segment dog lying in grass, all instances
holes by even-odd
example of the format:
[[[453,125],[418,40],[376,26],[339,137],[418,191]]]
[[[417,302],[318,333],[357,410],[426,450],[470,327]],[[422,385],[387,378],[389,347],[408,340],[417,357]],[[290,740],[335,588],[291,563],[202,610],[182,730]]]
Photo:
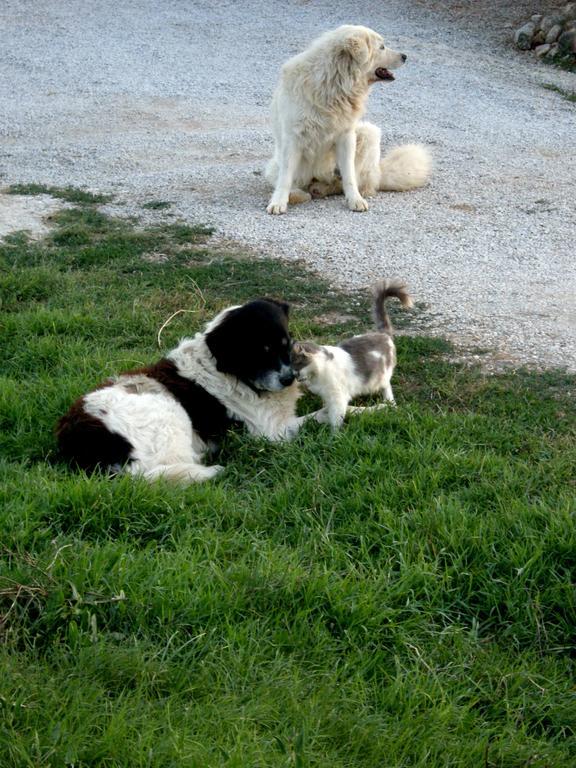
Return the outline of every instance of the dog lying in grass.
[[[288,304],[269,299],[260,299],[223,310],[195,338],[186,338],[162,360],[145,368],[126,372],[106,382],[79,399],[59,421],[57,435],[60,451],[74,466],[90,471],[98,467],[107,468],[152,480],[162,477],[185,484],[210,479],[224,469],[219,465],[205,466],[202,459],[234,423],[243,423],[251,434],[274,440],[291,439],[308,417],[296,417],[296,402],[300,394],[290,360],[291,340],[288,329]]]
[[[307,49],[284,64],[272,103],[272,125],[275,142],[274,155],[266,168],[266,177],[275,188],[266,211],[271,214],[285,214],[288,204],[305,203],[313,197],[344,193],[348,207],[354,211],[367,211],[368,205],[365,198],[374,195],[378,190],[405,191],[423,186],[429,178],[431,162],[428,151],[422,145],[410,144],[398,146],[380,160],[380,129],[369,122],[362,122],[370,87],[374,83],[394,80],[393,71],[406,61],[406,55],[388,48],[379,34],[366,27],[344,25],[319,36]]]
[[[324,408],[315,415],[317,421],[329,423],[335,430],[341,427],[347,411],[358,412],[381,408],[384,404],[366,408],[349,406],[349,401],[358,396],[382,392],[387,403],[395,405],[391,383],[391,379],[396,363],[396,352],[393,336],[393,327],[386,309],[386,300],[391,297],[398,298],[404,308],[413,307],[413,302],[403,282],[392,280],[383,280],[374,288],[374,315],[377,331],[355,336],[340,342],[337,346],[321,345],[308,341],[294,343],[292,349],[292,364],[298,380],[311,392],[321,397]]]

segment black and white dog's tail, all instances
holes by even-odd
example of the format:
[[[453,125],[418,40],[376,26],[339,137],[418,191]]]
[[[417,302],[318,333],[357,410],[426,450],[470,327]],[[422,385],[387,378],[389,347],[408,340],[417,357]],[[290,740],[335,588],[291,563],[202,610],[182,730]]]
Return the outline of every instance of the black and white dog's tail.
[[[376,284],[374,288],[374,318],[376,327],[379,331],[387,333],[392,336],[394,331],[390,318],[386,310],[386,302],[388,298],[393,297],[397,298],[405,309],[413,307],[413,301],[408,292],[406,285],[401,280],[385,279]]]

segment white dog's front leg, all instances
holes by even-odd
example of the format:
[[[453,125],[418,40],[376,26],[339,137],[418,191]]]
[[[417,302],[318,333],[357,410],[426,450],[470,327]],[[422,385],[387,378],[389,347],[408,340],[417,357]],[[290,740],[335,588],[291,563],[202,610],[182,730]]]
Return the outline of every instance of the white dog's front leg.
[[[293,180],[296,169],[300,160],[300,152],[295,145],[287,145],[282,151],[279,164],[278,175],[276,186],[266,211],[271,214],[282,214],[286,212]]]
[[[336,145],[337,161],[342,179],[343,189],[347,202],[349,208],[354,211],[364,211],[368,210],[368,205],[365,199],[360,194],[357,183],[355,169],[356,137],[356,133],[354,129],[339,137]]]

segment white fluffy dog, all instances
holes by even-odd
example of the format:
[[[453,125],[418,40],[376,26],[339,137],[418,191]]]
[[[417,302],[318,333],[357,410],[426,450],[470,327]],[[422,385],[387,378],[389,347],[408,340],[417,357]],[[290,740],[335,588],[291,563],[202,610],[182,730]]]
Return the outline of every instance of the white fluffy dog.
[[[367,211],[368,205],[364,198],[375,194],[378,190],[405,191],[424,186],[429,176],[431,163],[427,150],[421,145],[405,145],[397,147],[380,160],[380,130],[373,124],[362,122],[370,87],[373,83],[395,79],[391,71],[404,63],[406,56],[385,46],[382,37],[371,29],[361,26],[344,25],[319,37],[307,49],[284,64],[272,104],[273,131],[275,140],[275,153],[266,170],[266,178],[275,187],[267,211],[272,214],[285,214],[289,202],[293,204],[309,201],[312,196],[345,193],[348,208],[354,211]]]

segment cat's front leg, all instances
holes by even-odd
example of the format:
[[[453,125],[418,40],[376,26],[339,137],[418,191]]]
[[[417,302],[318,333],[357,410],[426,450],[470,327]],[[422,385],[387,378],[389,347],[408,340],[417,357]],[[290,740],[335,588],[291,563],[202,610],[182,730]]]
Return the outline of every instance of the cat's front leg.
[[[326,409],[327,413],[326,421],[329,423],[334,430],[340,429],[343,424],[347,409],[348,401],[346,400],[338,400],[329,404]]]

